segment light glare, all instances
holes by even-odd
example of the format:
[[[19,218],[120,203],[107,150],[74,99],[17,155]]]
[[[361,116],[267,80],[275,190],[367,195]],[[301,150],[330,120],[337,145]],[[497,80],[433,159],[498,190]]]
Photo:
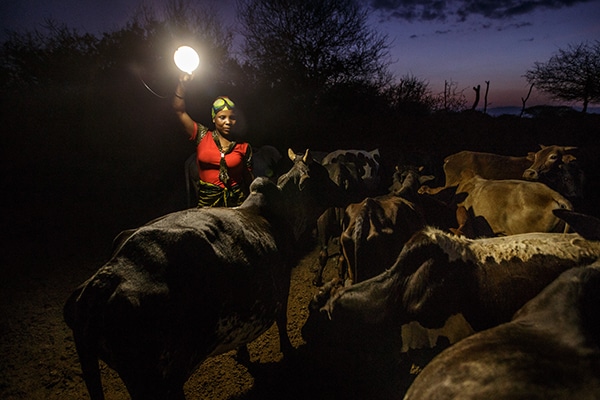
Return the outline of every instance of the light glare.
[[[182,71],[187,73],[191,75],[195,71],[199,65],[199,57],[196,51],[192,48],[188,46],[181,46],[175,51],[174,56],[174,61],[177,67]]]

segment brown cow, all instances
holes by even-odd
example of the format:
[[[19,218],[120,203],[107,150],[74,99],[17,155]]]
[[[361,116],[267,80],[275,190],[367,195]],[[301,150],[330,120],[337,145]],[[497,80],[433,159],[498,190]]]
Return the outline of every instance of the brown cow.
[[[407,167],[394,173],[394,183],[390,188],[389,194],[372,198],[367,198],[359,203],[354,203],[346,207],[340,243],[343,257],[339,267],[341,278],[345,278],[345,271],[349,277],[345,284],[355,283],[377,275],[394,263],[398,251],[415,232],[427,225],[434,225],[446,230],[457,225],[455,209],[446,202],[436,199],[447,195],[449,191],[454,194],[454,188],[436,194],[436,198],[430,195],[417,193],[419,186],[434,177],[420,175],[420,170],[413,167]]]
[[[463,206],[480,223],[485,222],[484,226],[489,227],[485,232],[476,229],[475,236],[490,236],[485,233],[491,232],[495,235],[510,235],[531,232],[563,232],[566,228],[566,223],[552,213],[552,209],[562,209],[573,210],[572,205],[566,198],[542,183],[517,180],[496,180],[484,179],[479,176],[474,176],[469,170],[462,173],[463,179],[458,186],[456,193],[468,193],[467,198],[458,206]]]
[[[476,174],[486,179],[522,179],[543,182],[568,198],[581,197],[583,175],[576,165],[576,158],[572,153],[577,147],[552,145],[548,146],[540,145],[541,149],[536,152],[530,152],[527,156],[515,157],[482,152],[462,151],[446,157],[444,161],[445,187],[457,185],[461,180],[461,173],[466,170],[471,170]],[[565,174],[571,175],[566,178]]]
[[[329,243],[333,237],[339,237],[342,231],[342,222],[345,206],[351,203],[360,201],[366,197],[368,193],[367,187],[361,179],[358,166],[353,161],[347,161],[343,154],[338,157],[324,166],[327,170],[331,180],[342,189],[346,196],[346,201],[343,207],[333,207],[328,209],[321,215],[317,221],[317,237],[319,242],[320,248],[318,260],[319,264],[312,283],[316,286],[321,286],[323,273],[329,258]]]
[[[460,175],[463,170],[468,169],[486,179],[520,179],[537,180],[540,176],[552,172],[559,164],[573,162],[575,158],[571,153],[577,147],[552,145],[548,146],[540,145],[541,150],[535,152],[529,152],[527,156],[515,157],[482,152],[464,151],[446,157],[444,161],[444,170],[446,178],[446,186],[457,185],[460,181]]]
[[[392,265],[397,255],[397,249],[401,248],[412,235],[412,234],[425,226],[425,220],[422,214],[418,212],[416,204],[402,197],[389,194],[373,198],[367,198],[360,203],[353,203],[346,208],[343,225],[344,229],[340,237],[340,244],[343,256],[343,263],[340,267],[340,275],[343,277],[347,271],[347,284],[353,283],[367,279],[380,273]]]

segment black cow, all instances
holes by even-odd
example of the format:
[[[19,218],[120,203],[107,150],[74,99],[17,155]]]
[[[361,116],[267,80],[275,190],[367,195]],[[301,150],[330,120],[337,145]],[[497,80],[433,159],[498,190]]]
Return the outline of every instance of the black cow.
[[[280,336],[280,349],[287,355],[293,348],[287,335],[286,324],[287,303],[291,270],[301,255],[297,250],[298,239],[311,227],[323,210],[339,201],[339,188],[330,180],[324,167],[312,160],[308,151],[303,155],[295,155],[289,150],[295,161],[290,171],[280,177],[277,185],[265,178],[258,178],[251,184],[251,194],[241,206],[234,208],[211,208],[191,209],[166,215],[134,231],[121,240],[111,259],[71,295],[64,306],[64,316],[68,326],[72,329],[86,384],[92,400],[104,399],[98,364],[100,358],[118,372],[133,399],[184,399],[183,386],[188,378],[206,358],[243,346],[265,332],[276,320]]]
[[[501,399],[506,400],[529,399],[599,399],[600,392],[600,261],[590,266],[571,269],[563,273],[552,283],[517,312],[512,321],[469,337],[450,347],[434,358],[418,375],[406,394],[404,400],[485,399]]]

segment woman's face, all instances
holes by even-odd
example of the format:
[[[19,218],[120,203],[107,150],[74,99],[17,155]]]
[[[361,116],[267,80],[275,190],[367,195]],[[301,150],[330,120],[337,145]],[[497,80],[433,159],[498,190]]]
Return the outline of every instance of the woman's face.
[[[216,128],[222,135],[229,135],[234,126],[236,122],[235,110],[229,110],[225,109],[218,112],[213,120]]]

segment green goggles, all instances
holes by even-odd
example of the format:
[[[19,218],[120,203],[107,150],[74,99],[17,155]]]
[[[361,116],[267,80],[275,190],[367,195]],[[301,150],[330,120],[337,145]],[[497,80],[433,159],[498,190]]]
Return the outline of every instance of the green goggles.
[[[223,96],[218,98],[213,102],[211,111],[212,117],[213,118],[215,118],[216,114],[221,111],[227,109],[232,110],[235,108],[235,104],[227,97]]]

